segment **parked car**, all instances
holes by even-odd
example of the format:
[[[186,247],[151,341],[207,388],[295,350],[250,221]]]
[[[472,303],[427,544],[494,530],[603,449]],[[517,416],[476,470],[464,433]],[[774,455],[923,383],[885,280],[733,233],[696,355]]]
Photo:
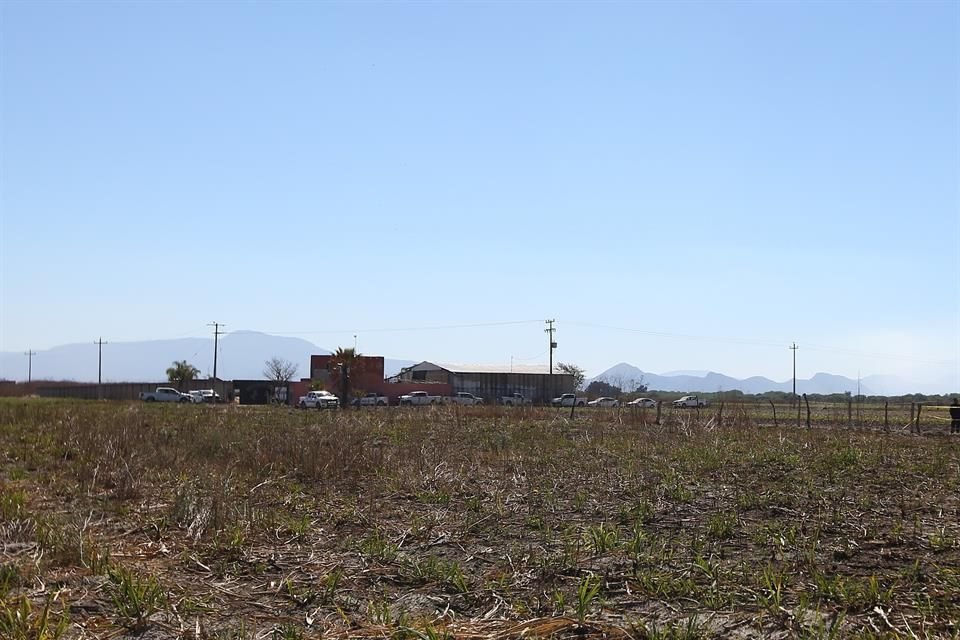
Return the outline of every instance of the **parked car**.
[[[212,389],[199,390],[202,395],[202,401],[208,403],[218,403],[222,402],[221,397]]]
[[[483,398],[479,397],[467,392],[458,392],[449,400],[453,403],[468,406],[483,405]]]
[[[525,398],[522,394],[516,392],[510,395],[504,396],[501,399],[502,404],[509,406],[523,406],[532,404],[532,402],[529,398]]]
[[[170,387],[157,387],[154,392],[140,392],[139,399],[146,402],[168,402],[187,403],[191,402],[190,396]]]
[[[657,402],[655,400],[648,398],[638,398],[633,400],[628,403],[628,406],[637,407],[650,408],[654,408],[657,406]]]
[[[707,402],[698,398],[696,395],[690,395],[679,398],[681,399],[673,401],[672,405],[676,408],[699,408],[707,406]]]
[[[323,409],[329,408],[334,409],[339,407],[339,398],[330,392],[322,390],[310,391],[307,395],[299,397],[298,407],[302,409],[312,408]]]
[[[370,392],[359,398],[355,398],[350,402],[354,406],[387,406],[389,403],[389,399],[385,396],[372,392]]]
[[[617,399],[610,397],[601,397],[588,402],[588,406],[601,407],[619,407],[619,402]]]
[[[400,398],[400,404],[407,406],[430,405],[442,404],[444,400],[443,396],[430,395],[425,391],[414,391],[409,394],[403,395]]]
[[[573,406],[582,407],[586,405],[587,401],[587,397],[578,397],[572,393],[567,393],[551,400],[551,406],[568,407]]]
[[[198,404],[204,403],[204,397],[201,391],[197,390],[192,390],[186,393],[189,397],[191,402]]]

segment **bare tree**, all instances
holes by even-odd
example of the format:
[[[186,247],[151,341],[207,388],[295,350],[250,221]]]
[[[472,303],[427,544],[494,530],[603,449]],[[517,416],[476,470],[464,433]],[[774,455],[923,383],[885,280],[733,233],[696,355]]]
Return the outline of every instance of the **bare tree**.
[[[265,362],[265,367],[262,373],[267,379],[277,383],[286,383],[293,379],[297,372],[298,366],[295,364],[277,357],[273,357]]]
[[[585,379],[585,373],[582,368],[574,364],[561,362],[557,364],[557,368],[561,373],[573,375],[574,379],[574,390],[580,390]]]

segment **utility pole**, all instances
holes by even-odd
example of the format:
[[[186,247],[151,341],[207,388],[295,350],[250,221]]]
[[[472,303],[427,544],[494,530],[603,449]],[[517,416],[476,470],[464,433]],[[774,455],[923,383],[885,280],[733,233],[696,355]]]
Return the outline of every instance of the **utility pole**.
[[[553,376],[553,351],[556,347],[556,343],[553,338],[555,330],[554,326],[555,320],[551,319],[544,322],[548,325],[544,332],[548,334],[549,344],[549,358],[548,399],[554,395],[556,391]]]
[[[861,419],[861,374],[858,368],[857,389],[857,419],[858,427],[862,426]]]
[[[790,347],[793,353],[793,399],[797,406],[797,427],[799,427],[800,421],[800,404],[798,396],[797,398],[796,385],[796,354],[798,347],[794,341]]]
[[[553,350],[557,347],[557,343],[553,340],[554,333],[556,330],[554,326],[555,320],[551,319],[544,322],[548,325],[548,328],[544,330],[549,336],[549,372],[551,376],[553,373]]]
[[[29,348],[28,352],[24,352],[24,355],[28,356],[28,383],[32,381],[32,357],[37,354],[30,349]]]
[[[93,343],[98,345],[98,385],[102,384],[102,346],[109,343],[102,340],[102,337]]]
[[[214,328],[215,345],[214,349],[213,376],[214,386],[217,380],[217,366],[218,344],[218,337],[224,333],[219,330],[219,328],[226,325],[222,323],[218,323],[214,321],[207,326],[213,326]]]
[[[789,347],[793,353],[793,394],[796,398],[796,352],[798,348],[795,342]]]

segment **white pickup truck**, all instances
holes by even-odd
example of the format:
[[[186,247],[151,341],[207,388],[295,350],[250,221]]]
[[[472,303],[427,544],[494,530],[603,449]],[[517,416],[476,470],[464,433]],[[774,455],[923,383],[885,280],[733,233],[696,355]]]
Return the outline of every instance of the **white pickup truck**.
[[[532,404],[532,402],[529,398],[525,398],[522,394],[516,392],[510,395],[504,396],[501,399],[502,404],[506,406],[523,406]]]
[[[339,398],[330,392],[323,390],[309,391],[308,394],[300,397],[297,406],[302,409],[312,408],[323,409],[329,408],[334,409],[339,407]]]
[[[458,392],[450,398],[450,401],[455,404],[470,406],[483,405],[483,398],[479,397],[467,392]]]
[[[586,406],[587,402],[587,397],[578,397],[572,393],[567,393],[551,400],[551,406],[566,407],[574,406],[581,407]]]
[[[354,398],[351,403],[354,406],[386,406],[390,403],[388,397],[372,392],[371,393],[367,393],[363,396],[358,398]]]
[[[403,395],[400,398],[400,404],[406,406],[431,405],[435,405],[442,404],[445,399],[441,396],[430,395],[424,391],[414,391],[409,394]]]
[[[154,392],[140,392],[139,399],[146,402],[167,402],[188,403],[193,402],[189,394],[184,394],[173,388],[169,387],[157,387]]]
[[[707,401],[700,399],[695,395],[688,395],[672,402],[673,408],[701,408],[707,406]]]

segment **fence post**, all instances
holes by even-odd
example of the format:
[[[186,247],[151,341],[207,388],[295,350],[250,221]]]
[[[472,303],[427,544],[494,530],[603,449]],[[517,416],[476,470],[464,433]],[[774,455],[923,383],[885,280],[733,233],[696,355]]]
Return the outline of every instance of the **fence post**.
[[[773,415],[775,424],[775,428],[778,428],[778,423],[775,404],[774,404],[772,400],[768,400],[773,410]]]
[[[811,415],[808,397],[804,392],[803,397],[802,395],[806,408],[806,427],[809,429],[811,426]]]
[[[658,426],[661,425],[661,401],[657,400],[656,403],[657,414],[656,415],[656,423]]]
[[[852,399],[848,398],[848,427],[852,426]]]
[[[884,401],[884,432],[889,431],[888,422],[888,401]]]
[[[921,433],[921,415],[922,403],[917,403],[916,422],[916,431],[919,436]]]

